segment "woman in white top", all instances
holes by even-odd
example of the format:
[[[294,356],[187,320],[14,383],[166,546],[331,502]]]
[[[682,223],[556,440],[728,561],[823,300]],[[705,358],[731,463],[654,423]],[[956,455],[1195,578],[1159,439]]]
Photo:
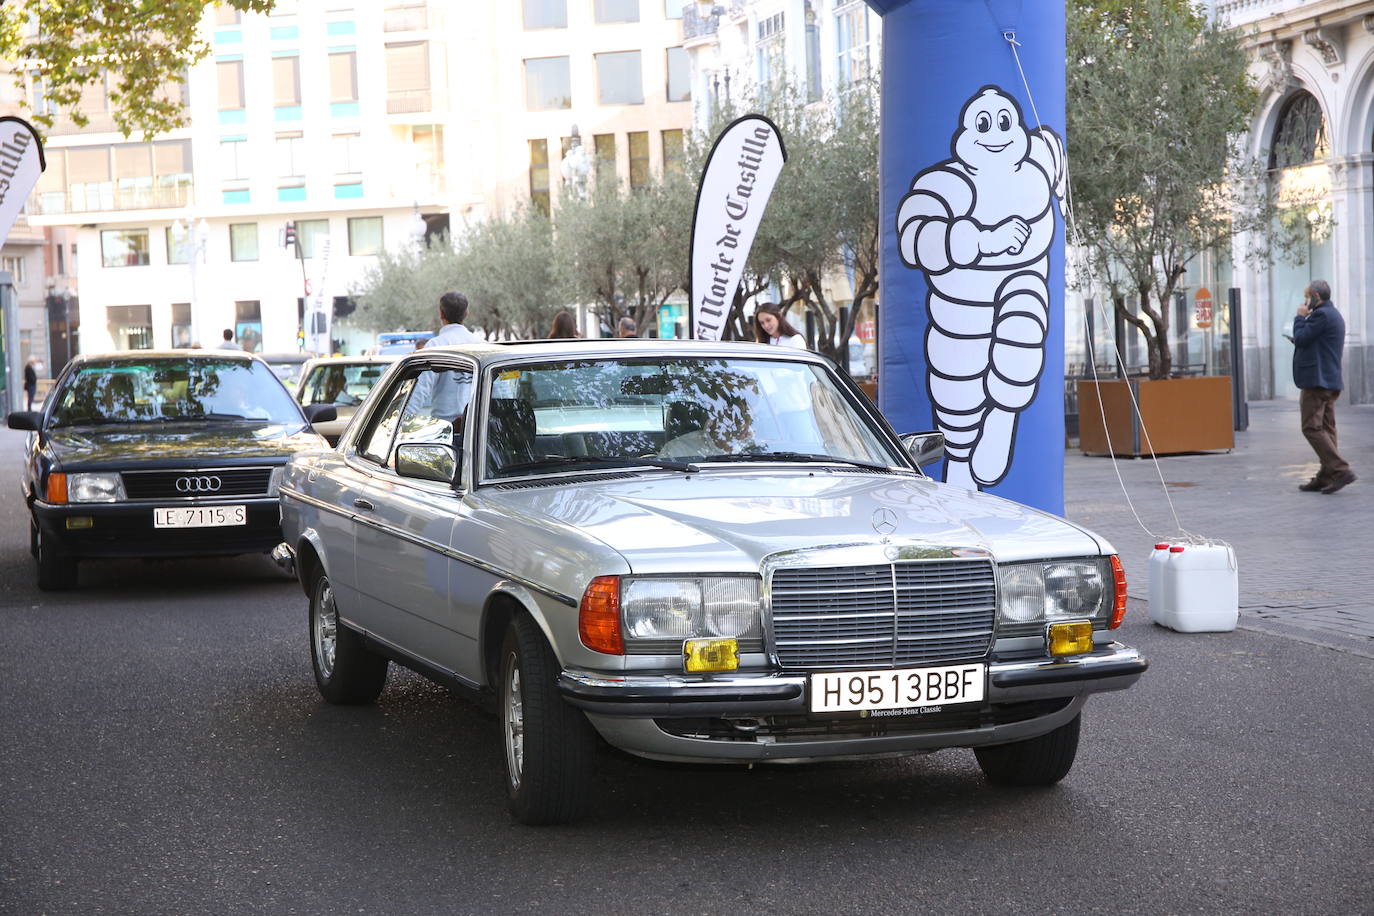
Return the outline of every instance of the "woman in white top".
[[[805,339],[787,320],[779,306],[773,303],[763,303],[757,307],[754,317],[754,329],[757,342],[802,349],[806,349]]]

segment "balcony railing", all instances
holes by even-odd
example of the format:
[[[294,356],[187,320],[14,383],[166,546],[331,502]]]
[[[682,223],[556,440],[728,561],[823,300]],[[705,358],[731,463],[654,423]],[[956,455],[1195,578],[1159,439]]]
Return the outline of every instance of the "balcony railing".
[[[189,181],[180,184],[143,188],[115,189],[110,183],[89,184],[83,187],[74,187],[65,192],[61,191],[38,192],[34,197],[37,213],[41,215],[58,215],[72,213],[176,208],[185,206],[190,202],[192,185]]]
[[[694,3],[689,3],[684,6],[682,20],[683,38],[684,42],[707,38],[717,33],[722,10],[721,6],[708,7]]]
[[[427,89],[415,89],[413,90],[392,90],[387,93],[387,113],[392,114],[418,113],[443,110],[446,105],[446,94],[439,90]]]
[[[442,11],[422,6],[398,7],[385,10],[384,17],[384,31],[389,32],[433,30],[441,32],[444,28]]]

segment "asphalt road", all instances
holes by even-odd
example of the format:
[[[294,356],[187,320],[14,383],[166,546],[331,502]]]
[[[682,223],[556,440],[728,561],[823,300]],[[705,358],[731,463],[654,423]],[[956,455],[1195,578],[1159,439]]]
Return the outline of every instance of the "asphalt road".
[[[1053,790],[990,789],[967,750],[882,762],[725,769],[652,764],[607,751],[601,756],[601,806],[572,828],[524,828],[509,821],[502,797],[496,718],[409,673],[394,670],[379,705],[361,709],[328,708],[315,693],[308,657],[304,595],[262,557],[218,561],[89,563],[77,592],[48,596],[35,589],[17,480],[19,434],[3,431],[0,442],[0,913],[774,913],[1371,913],[1374,904],[1374,660],[1252,631],[1189,637],[1154,628],[1135,606],[1120,634],[1149,653],[1153,666],[1136,688],[1090,701],[1076,768]]]

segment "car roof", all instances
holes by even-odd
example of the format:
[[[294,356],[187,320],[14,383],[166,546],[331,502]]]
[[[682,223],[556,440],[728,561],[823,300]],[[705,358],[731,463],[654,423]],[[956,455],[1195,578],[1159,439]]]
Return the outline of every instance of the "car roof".
[[[284,352],[253,354],[267,362],[292,362],[303,363],[312,359],[317,358],[316,354],[299,351],[282,351]]]
[[[99,353],[79,354],[73,358],[73,363],[82,363],[92,361],[139,361],[154,358],[222,359],[240,359],[246,361],[258,358],[258,354],[232,349],[188,349],[148,349],[113,351]]]
[[[428,347],[415,351],[411,358],[442,352],[462,353],[474,357],[484,366],[516,359],[602,358],[620,358],[628,355],[702,357],[713,356],[769,358],[822,363],[828,362],[824,357],[811,351],[780,347],[751,342],[647,339],[643,338],[596,338],[582,339],[517,341],[497,343],[485,342]]]
[[[313,357],[309,361],[312,367],[320,365],[344,365],[376,363],[381,364],[388,364],[397,361],[407,354],[396,353],[398,354],[371,354],[352,356],[329,356]]]

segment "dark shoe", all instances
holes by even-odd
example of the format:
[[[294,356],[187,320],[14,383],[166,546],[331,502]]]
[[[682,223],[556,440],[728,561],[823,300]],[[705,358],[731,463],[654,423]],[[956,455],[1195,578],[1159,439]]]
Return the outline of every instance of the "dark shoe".
[[[1335,475],[1331,482],[1320,491],[1326,494],[1333,494],[1357,479],[1356,475],[1351,471],[1346,471]]]
[[[1314,492],[1322,490],[1327,486],[1326,482],[1315,477],[1304,484],[1298,484],[1298,490],[1306,492]]]

